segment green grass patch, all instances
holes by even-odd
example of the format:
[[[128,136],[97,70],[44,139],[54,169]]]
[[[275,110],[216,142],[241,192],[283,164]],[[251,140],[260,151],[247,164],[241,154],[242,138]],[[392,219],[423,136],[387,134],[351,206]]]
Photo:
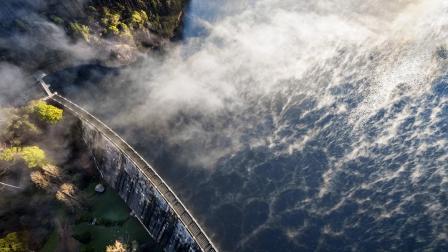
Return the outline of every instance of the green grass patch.
[[[43,247],[40,251],[41,252],[52,252],[56,251],[56,249],[58,245],[58,235],[56,231],[54,230],[50,235],[48,239]]]
[[[130,210],[125,203],[113,189],[107,187],[104,193],[100,194],[94,192],[95,183],[91,183],[83,192],[89,206],[91,210],[84,212],[79,222],[73,227],[74,236],[81,244],[80,251],[105,251],[106,246],[113,244],[115,240],[122,239],[129,241],[136,240],[138,244],[151,243],[152,239],[141,224],[137,219],[129,216]],[[94,217],[97,221],[95,225],[90,225]]]
[[[102,220],[110,222],[124,222],[129,216],[130,210],[117,193],[110,188],[107,188],[104,193],[100,194],[96,193],[91,194],[88,198],[88,203],[92,208],[90,212],[91,216],[98,220]],[[94,192],[95,184],[90,184],[87,190],[90,192]]]
[[[115,240],[122,239],[131,241],[136,240],[139,244],[146,243],[152,239],[147,233],[138,221],[134,218],[131,218],[122,225],[108,226],[96,225],[92,225],[89,223],[80,223],[74,227],[74,235],[81,243],[81,251],[91,249],[94,251],[105,251],[106,246],[114,243]]]

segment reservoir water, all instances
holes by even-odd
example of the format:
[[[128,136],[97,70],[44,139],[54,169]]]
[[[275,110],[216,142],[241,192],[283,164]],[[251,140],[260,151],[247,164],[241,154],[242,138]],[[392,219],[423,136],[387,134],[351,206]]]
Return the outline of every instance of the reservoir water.
[[[448,251],[448,245],[448,55],[448,3],[442,0],[402,1],[351,1],[252,0],[209,1],[193,0],[187,13],[183,41],[175,45],[163,56],[151,54],[137,64],[121,69],[87,66],[65,70],[55,75],[64,79],[59,85],[54,81],[55,88],[103,119],[120,132],[160,173],[179,195],[222,251]]]

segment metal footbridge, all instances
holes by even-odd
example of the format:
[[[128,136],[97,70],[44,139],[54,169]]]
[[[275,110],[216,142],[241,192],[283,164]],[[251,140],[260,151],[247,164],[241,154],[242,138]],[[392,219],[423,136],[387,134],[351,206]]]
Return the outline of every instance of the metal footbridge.
[[[116,133],[105,124],[84,109],[59,94],[51,92],[50,87],[41,79],[46,75],[43,75],[37,80],[47,95],[46,100],[50,100],[60,105],[81,120],[88,123],[99,131],[119,149],[132,160],[137,167],[145,176],[168,203],[171,208],[182,222],[187,230],[203,252],[213,252],[217,251],[215,246],[195,219],[169,186],[167,184],[157,173],[152,166],[147,163],[131,146]]]

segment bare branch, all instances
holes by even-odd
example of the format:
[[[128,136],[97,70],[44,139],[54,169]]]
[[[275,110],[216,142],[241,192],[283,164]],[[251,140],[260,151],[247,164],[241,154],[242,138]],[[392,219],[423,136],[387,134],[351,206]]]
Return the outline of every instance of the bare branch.
[[[22,189],[22,187],[19,187],[12,185],[6,183],[0,182],[0,184],[11,188],[18,189]]]

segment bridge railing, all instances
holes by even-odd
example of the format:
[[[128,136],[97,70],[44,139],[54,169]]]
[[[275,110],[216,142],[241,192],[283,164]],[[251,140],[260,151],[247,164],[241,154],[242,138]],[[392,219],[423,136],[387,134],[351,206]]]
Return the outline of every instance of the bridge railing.
[[[192,237],[204,252],[213,252],[218,251],[209,238],[199,225],[195,219],[173,191],[168,185],[157,173],[129,144],[105,124],[87,111],[69,100],[57,94],[53,94],[48,98],[69,110],[75,115],[95,128],[100,132],[128,157],[147,178],[152,183],[156,189],[162,196],[173,210],[184,225]]]

